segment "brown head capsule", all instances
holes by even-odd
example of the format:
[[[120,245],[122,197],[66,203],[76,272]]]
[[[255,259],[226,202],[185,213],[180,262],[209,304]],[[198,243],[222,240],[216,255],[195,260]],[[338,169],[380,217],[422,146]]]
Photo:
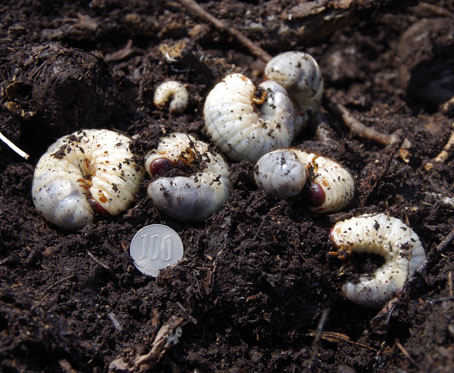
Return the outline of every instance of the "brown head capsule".
[[[173,168],[174,168],[173,162],[166,158],[157,158],[151,162],[149,166],[149,173],[155,176],[162,176],[166,174]]]
[[[309,186],[306,191],[306,195],[307,195],[310,206],[316,208],[322,206],[326,199],[326,195],[324,190],[319,184],[315,182],[311,182]]]

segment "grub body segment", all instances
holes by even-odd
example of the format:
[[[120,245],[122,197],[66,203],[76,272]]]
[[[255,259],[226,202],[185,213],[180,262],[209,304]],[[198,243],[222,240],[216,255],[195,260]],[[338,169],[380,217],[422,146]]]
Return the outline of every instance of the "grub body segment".
[[[250,79],[241,74],[230,74],[214,87],[207,96],[204,106],[205,129],[218,148],[233,160],[247,160],[253,162],[257,161],[262,155],[274,149],[289,146],[294,136],[294,108],[284,88],[276,82],[270,81],[263,82],[257,89]],[[261,92],[261,98],[256,98],[256,92]]]
[[[305,128],[308,120],[311,115],[318,110],[323,93],[324,87],[323,79],[321,71],[315,59],[310,55],[304,52],[296,51],[288,51],[280,54],[271,59],[267,64],[265,68],[265,77],[278,83],[285,88],[295,104],[298,117],[295,130],[297,134]]]
[[[182,221],[201,221],[220,209],[229,198],[231,185],[228,166],[219,154],[210,151],[207,143],[196,140],[193,136],[181,133],[174,133],[162,139],[157,148],[146,155],[145,167],[152,180],[148,187],[148,194],[157,208],[173,218]],[[170,175],[174,171],[183,175]]]
[[[189,94],[185,86],[181,83],[177,81],[167,81],[162,83],[156,88],[153,101],[155,106],[159,108],[163,107],[169,102],[169,113],[179,113],[183,112],[186,108],[188,104],[189,98]]]
[[[426,255],[422,245],[416,233],[399,219],[381,214],[366,214],[336,223],[330,232],[330,238],[339,249],[352,252],[377,254],[383,257],[385,261],[373,274],[362,274],[357,282],[347,282],[342,288],[344,295],[349,299],[354,302],[367,307],[378,308],[392,298],[396,291],[401,290],[406,282],[425,261]]]
[[[39,160],[36,166],[32,186],[32,195],[35,206],[45,219],[66,230],[76,230],[93,221],[95,214],[93,207],[98,211],[102,211],[110,215],[116,215],[125,210],[133,200],[138,190],[140,181],[143,175],[143,170],[136,162],[136,158],[129,148],[130,141],[128,137],[114,131],[107,130],[87,129],[62,137],[49,147]]]
[[[296,195],[306,190],[308,197],[308,204],[311,210],[318,213],[327,213],[337,211],[348,205],[354,196],[354,181],[349,172],[338,163],[330,159],[297,149],[290,148],[286,149],[279,149],[268,153],[259,159],[254,169],[255,179],[259,187],[278,198],[285,199]]]

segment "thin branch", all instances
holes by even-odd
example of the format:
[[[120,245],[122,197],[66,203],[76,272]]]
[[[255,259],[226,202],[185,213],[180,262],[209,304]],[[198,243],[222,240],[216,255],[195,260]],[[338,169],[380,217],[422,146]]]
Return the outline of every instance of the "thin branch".
[[[391,150],[387,159],[377,173],[372,173],[365,178],[362,182],[359,189],[362,193],[360,197],[360,201],[359,205],[364,206],[370,196],[375,190],[378,184],[385,176],[388,172],[391,166],[393,160],[396,154],[402,146],[405,140],[405,136],[401,136],[401,129],[394,134],[395,138],[391,144]]]
[[[452,276],[452,272],[451,270],[448,274],[448,283],[449,295],[450,297],[454,297],[453,281]]]
[[[448,246],[454,239],[454,229],[450,231],[450,232],[440,243],[437,247],[436,249],[436,253],[440,253],[445,250]]]
[[[321,335],[321,339],[331,342],[342,342],[354,345],[372,351],[377,352],[377,349],[374,348],[368,345],[353,341],[346,335],[341,333],[335,332],[330,332],[326,331],[328,332],[323,332]]]
[[[225,31],[234,37],[254,55],[259,58],[263,60],[266,64],[272,57],[265,51],[241,32],[218,19],[213,16],[201,7],[196,1],[192,0],[177,0],[188,9],[191,13],[200,18],[214,25],[214,27],[221,31]]]
[[[420,369],[420,367],[417,363],[411,356],[408,352],[399,342],[400,341],[396,341],[396,345],[399,349],[404,355],[415,367]]]
[[[444,297],[433,299],[428,300],[428,303],[432,304],[442,302],[448,301],[452,301],[454,300],[454,296],[446,296],[448,297]]]
[[[88,250],[87,249],[87,253],[90,258],[96,263],[107,270],[109,270],[110,272],[111,268],[107,265],[105,264],[100,260],[93,254]]]
[[[29,154],[23,151],[19,148],[6,137],[0,132],[0,139],[14,151],[23,158],[27,160],[29,159]]]
[[[72,274],[70,275],[65,277],[46,287],[42,292],[42,294],[46,293],[47,292],[60,284],[66,281],[67,280],[72,279],[74,276],[74,274]]]
[[[368,139],[376,142],[383,145],[389,145],[393,144],[398,141],[398,137],[394,134],[385,134],[378,131],[373,128],[368,127],[354,117],[346,107],[339,103],[333,101],[327,104],[327,109],[335,115],[339,116],[352,133],[360,137]]]
[[[329,312],[329,308],[323,310],[321,317],[320,317],[316,332],[314,334],[315,337],[313,342],[311,358],[309,360],[307,370],[312,370],[317,371],[317,358],[319,347],[320,337],[321,339],[323,331]]]
[[[445,162],[449,155],[452,150],[454,143],[454,131],[452,131],[448,140],[443,149],[432,161],[428,162],[423,166],[426,171],[430,171],[433,167],[435,162],[437,163],[442,162],[440,163]],[[454,128],[454,124],[453,122],[453,126]]]

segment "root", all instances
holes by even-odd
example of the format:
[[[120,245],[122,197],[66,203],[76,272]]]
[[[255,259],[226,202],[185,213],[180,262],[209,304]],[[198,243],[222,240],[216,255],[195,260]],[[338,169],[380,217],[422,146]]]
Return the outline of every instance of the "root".
[[[29,154],[28,154],[22,150],[13,143],[6,137],[0,132],[0,140],[2,141],[7,145],[14,151],[19,155],[26,160],[30,159],[29,158]]]
[[[346,107],[339,103],[335,102],[328,103],[328,108],[332,113],[340,118],[350,130],[354,134],[360,137],[368,139],[376,142],[383,145],[391,145],[397,142],[400,138],[395,134],[385,134],[378,131],[372,128],[366,126],[354,117]]]
[[[428,162],[424,165],[424,170],[429,171],[434,167],[434,163],[442,163],[446,161],[452,151],[451,148],[453,147],[454,143],[454,131],[452,131],[447,143],[445,145],[443,149],[433,160]],[[453,122],[452,127],[454,127],[454,123]]]
[[[216,18],[209,13],[205,10],[194,0],[178,0],[181,4],[185,6],[192,14],[212,24],[216,28],[221,31],[225,31],[234,37],[245,47],[254,55],[262,60],[266,63],[272,58],[269,54],[238,30],[232,27],[220,20]]]

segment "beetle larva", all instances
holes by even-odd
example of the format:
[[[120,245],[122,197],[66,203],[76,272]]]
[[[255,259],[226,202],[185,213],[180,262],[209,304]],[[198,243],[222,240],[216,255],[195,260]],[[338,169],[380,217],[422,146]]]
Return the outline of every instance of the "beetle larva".
[[[169,110],[170,113],[178,113],[182,112],[186,109],[188,102],[189,95],[187,90],[185,86],[181,83],[177,81],[167,81],[160,84],[155,91],[154,96],[154,103],[158,108],[162,108],[170,99]]]
[[[304,190],[308,191],[308,201],[312,211],[322,213],[338,211],[347,205],[352,199],[354,195],[354,181],[349,172],[338,163],[330,159],[297,149],[290,148],[276,150],[266,154],[260,158],[254,169],[256,181],[259,187],[279,198],[285,199],[296,195]],[[305,187],[307,179],[311,183]]]
[[[285,89],[274,81],[267,81],[259,85],[258,91],[252,81],[242,74],[230,74],[214,87],[208,95],[205,102],[204,109],[205,128],[216,145],[233,160],[248,160],[254,162],[264,154],[274,149],[288,146],[294,137],[294,109]],[[254,97],[258,93],[262,98]]]
[[[265,74],[266,78],[274,81],[283,86],[294,101],[299,117],[295,129],[298,134],[304,127],[311,114],[318,110],[323,92],[323,80],[321,71],[315,59],[307,53],[295,51],[291,51],[277,55],[268,62],[265,68]]]
[[[346,297],[354,302],[367,307],[378,308],[392,298],[394,292],[403,288],[405,281],[412,276],[425,260],[426,254],[416,233],[399,219],[381,213],[377,214],[367,214],[341,221],[335,224],[330,233],[330,238],[341,251],[352,251],[362,253],[374,253],[384,257],[385,263],[372,274],[362,274],[357,283],[348,282],[343,286],[342,290]]]
[[[36,165],[32,186],[32,195],[35,206],[45,219],[54,224],[67,230],[77,230],[92,221],[96,211],[104,214],[115,215],[126,209],[133,199],[139,187],[139,183],[143,175],[143,170],[136,162],[136,158],[129,149],[130,139],[123,135],[113,131],[107,130],[88,129],[79,131],[61,138],[51,145]]]
[[[181,133],[175,133],[162,139],[158,148],[146,155],[145,168],[153,180],[148,187],[148,194],[156,207],[175,219],[183,221],[199,221],[204,219],[221,208],[222,204],[229,198],[231,186],[228,167],[220,155],[209,151],[207,144],[189,135]]]

